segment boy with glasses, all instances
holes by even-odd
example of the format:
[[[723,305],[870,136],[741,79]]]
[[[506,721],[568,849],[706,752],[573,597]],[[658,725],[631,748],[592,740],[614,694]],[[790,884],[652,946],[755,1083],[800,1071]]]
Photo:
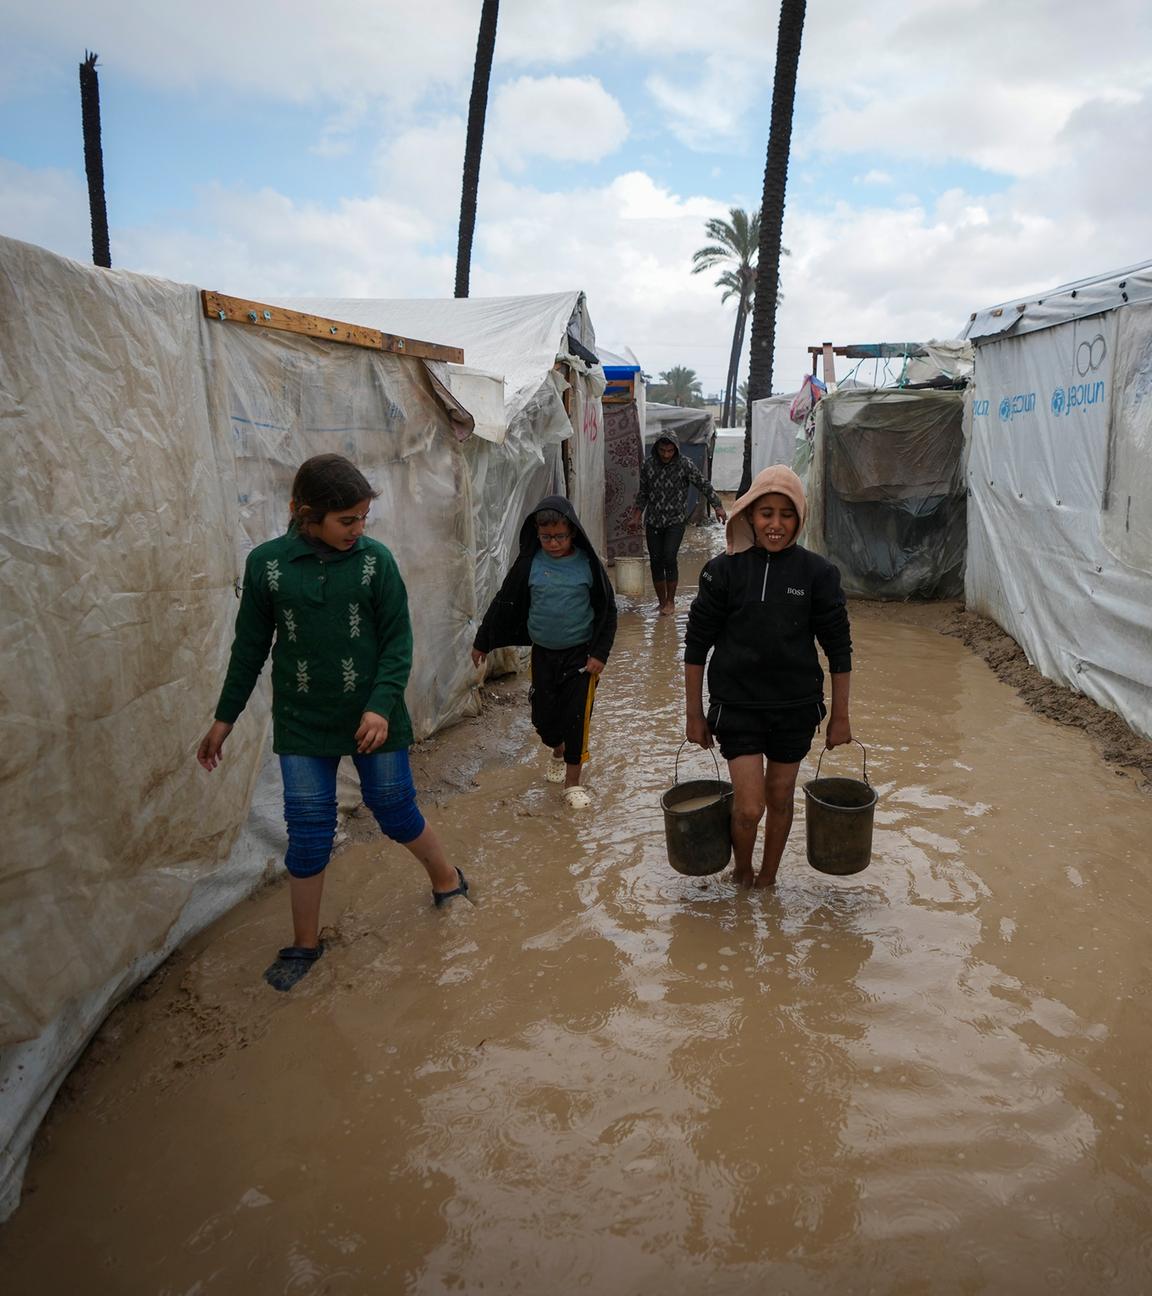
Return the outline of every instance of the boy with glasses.
[[[596,686],[611,649],[617,622],[616,600],[606,570],[584,532],[568,499],[549,495],[532,510],[522,526],[518,556],[481,622],[470,656],[478,667],[492,649],[515,645],[532,645],[530,705],[533,726],[552,754],[545,776],[549,782],[564,784],[564,796],[571,808],[586,808],[592,800],[580,784],[583,765],[588,760],[588,734]]]

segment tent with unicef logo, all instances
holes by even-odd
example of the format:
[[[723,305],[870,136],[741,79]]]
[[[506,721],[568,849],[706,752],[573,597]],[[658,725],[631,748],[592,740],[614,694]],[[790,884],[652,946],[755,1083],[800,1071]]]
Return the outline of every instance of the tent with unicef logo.
[[[1118,712],[1136,732],[1152,736],[1152,423],[1152,262],[1069,284],[1037,296],[974,312],[962,334],[976,346],[969,418],[967,605],[998,623],[1018,641],[1032,663],[1047,676]]]

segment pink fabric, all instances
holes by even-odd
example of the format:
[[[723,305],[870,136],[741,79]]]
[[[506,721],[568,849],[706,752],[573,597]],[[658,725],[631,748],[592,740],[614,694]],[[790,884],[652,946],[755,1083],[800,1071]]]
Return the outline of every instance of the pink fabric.
[[[795,505],[799,520],[797,537],[802,530],[806,519],[807,507],[805,492],[799,477],[788,466],[777,464],[761,470],[752,481],[748,490],[735,501],[726,525],[726,550],[729,555],[754,547],[754,541],[751,528],[743,513],[758,499],[765,494],[778,493],[786,495]]]

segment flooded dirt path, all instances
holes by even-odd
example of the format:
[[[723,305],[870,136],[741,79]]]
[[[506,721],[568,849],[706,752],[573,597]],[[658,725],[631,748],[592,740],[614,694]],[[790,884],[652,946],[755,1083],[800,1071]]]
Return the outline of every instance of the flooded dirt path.
[[[667,865],[660,808],[682,729],[679,649],[687,598],[675,622],[638,603],[625,610],[592,725],[594,810],[573,814],[550,785],[522,705],[492,714],[510,758],[434,814],[478,901],[435,913],[411,863],[393,846],[353,846],[333,863],[326,906],[334,947],[291,996],[276,996],[258,978],[284,931],[287,896],[279,887],[240,907],[181,952],[147,993],[113,1018],[33,1155],[26,1202],[0,1236],[5,1291],[144,1293],[594,1293],[598,1294],[1140,1292],[1152,1289],[1152,1091],[1149,1070],[1152,797],[1102,763],[1085,735],[1035,715],[957,640],[872,612],[857,619],[853,717],[879,796],[872,867],[850,879],[826,878],[805,863],[801,805],[774,893],[738,893],[726,879],[687,880]],[[851,752],[836,752],[823,773],[858,773]],[[691,773],[712,767],[698,750],[685,759]]]

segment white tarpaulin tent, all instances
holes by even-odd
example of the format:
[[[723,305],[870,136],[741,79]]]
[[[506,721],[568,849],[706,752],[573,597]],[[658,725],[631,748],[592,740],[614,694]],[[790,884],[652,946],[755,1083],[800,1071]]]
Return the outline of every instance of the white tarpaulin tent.
[[[713,451],[711,478],[712,485],[717,491],[734,492],[738,489],[743,466],[743,457],[745,437],[743,428],[717,428]]]
[[[1006,303],[972,315],[964,334],[977,345],[970,431],[967,604],[1011,633],[1040,672],[1119,713],[1137,731],[1152,738],[1152,261],[1136,267],[1057,288],[1039,298]]]
[[[792,466],[799,426],[791,420],[789,413],[794,394],[776,395],[752,402],[752,426],[751,473],[753,477],[765,468],[777,464]]]
[[[430,299],[353,299],[331,298],[281,299],[287,306],[387,331],[463,347],[468,364],[505,379],[505,411],[512,459],[504,486],[516,483],[524,495],[522,510],[500,509],[511,529],[506,535],[479,537],[482,572],[481,602],[495,590],[488,567],[502,575],[510,562],[523,513],[541,494],[568,494],[587,533],[602,555],[605,551],[603,418],[600,398],[604,388],[603,367],[588,358],[595,353],[595,336],[583,292],[571,292],[504,298]],[[542,456],[538,475],[527,472],[530,459]],[[560,446],[568,443],[567,488]]]
[[[380,491],[368,529],[392,549],[409,589],[416,650],[407,700],[418,737],[474,709],[474,678],[467,656],[477,613],[471,477],[463,445],[473,421],[448,392],[445,364],[205,318],[197,288],[84,266],[26,244],[0,239],[0,409],[6,432],[0,448],[4,731],[0,927],[0,1218],[15,1205],[31,1138],[59,1083],[109,1008],[191,934],[225,911],[278,866],[282,840],[277,791],[262,781],[269,715],[257,696],[230,739],[227,765],[208,779],[192,759],[222,682],[237,603],[234,589],[249,547],[283,531],[292,472],[309,455],[332,450],[352,457]]]

